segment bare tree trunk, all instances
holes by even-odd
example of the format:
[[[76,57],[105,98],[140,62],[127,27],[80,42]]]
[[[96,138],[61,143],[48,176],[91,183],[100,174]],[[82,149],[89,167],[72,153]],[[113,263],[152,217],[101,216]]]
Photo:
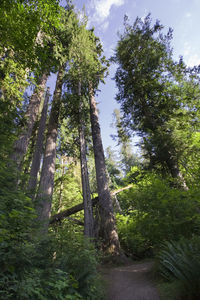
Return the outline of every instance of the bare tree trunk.
[[[51,212],[52,197],[53,193],[54,183],[55,163],[56,159],[56,146],[58,131],[58,125],[60,110],[61,99],[62,93],[62,87],[65,67],[61,66],[59,70],[56,83],[52,105],[49,121],[48,128],[46,144],[41,175],[38,192],[37,199],[37,207],[38,219],[42,226],[42,232],[45,233],[47,232],[49,223],[49,219]]]
[[[31,167],[30,176],[28,184],[28,190],[29,190],[31,194],[31,198],[34,199],[37,183],[37,178],[40,167],[40,164],[43,151],[44,143],[44,135],[46,123],[48,107],[48,104],[50,95],[49,88],[48,88],[46,92],[43,108],[40,121],[39,124],[37,139],[33,156]]]
[[[110,192],[108,186],[108,180],[106,174],[106,170],[105,159],[102,142],[99,122],[98,117],[98,113],[93,89],[90,83],[90,113],[92,133],[95,162],[96,173],[97,185],[99,201],[100,223],[100,230],[99,235],[103,240],[103,250],[111,254],[116,255],[121,255],[121,252],[119,240],[116,228],[116,225],[113,208],[113,205]]]
[[[27,111],[25,116],[27,121],[27,123],[20,136],[15,142],[14,145],[14,150],[12,155],[11,158],[17,165],[18,169],[21,170],[21,166],[23,159],[23,158],[27,151],[33,128],[34,125],[37,119],[38,114],[41,100],[44,94],[44,92],[47,80],[47,75],[43,74],[41,78],[40,77],[39,85],[38,85],[30,99]]]
[[[79,105],[79,131],[80,153],[81,170],[82,188],[83,197],[84,209],[84,235],[91,238],[94,236],[94,229],[93,212],[92,208],[91,195],[90,188],[88,171],[87,162],[86,147],[85,134],[85,130],[84,121],[82,115],[83,114],[82,109],[83,105],[81,97],[81,84],[79,81],[78,86],[78,92],[80,104]]]

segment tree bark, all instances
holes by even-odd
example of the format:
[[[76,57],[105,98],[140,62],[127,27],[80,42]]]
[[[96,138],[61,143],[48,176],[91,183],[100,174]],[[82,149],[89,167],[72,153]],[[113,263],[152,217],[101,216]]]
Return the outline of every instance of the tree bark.
[[[85,131],[84,121],[82,116],[83,114],[82,109],[83,105],[81,97],[81,84],[79,81],[78,86],[78,92],[80,104],[79,105],[79,132],[80,154],[81,170],[82,188],[83,197],[84,209],[84,235],[91,238],[94,236],[94,229],[93,212],[92,208],[91,195],[90,188],[88,171],[87,162],[86,148]]]
[[[27,111],[25,117],[27,121],[26,125],[17,141],[15,141],[14,146],[14,150],[11,159],[16,163],[18,170],[21,170],[23,158],[27,151],[33,128],[38,116],[40,104],[42,97],[43,97],[46,84],[48,78],[47,74],[43,74],[41,78],[40,79],[39,83],[30,99]]]
[[[55,163],[56,159],[56,146],[58,131],[58,125],[60,110],[61,99],[62,93],[62,87],[65,67],[63,65],[59,70],[56,83],[52,105],[49,121],[48,128],[47,137],[44,156],[42,169],[37,198],[37,207],[36,207],[38,215],[38,219],[42,226],[41,228],[43,233],[47,233],[49,223],[49,219],[51,212],[52,197],[53,193],[54,183]]]
[[[49,99],[50,96],[49,87],[46,92],[43,108],[40,121],[39,124],[37,139],[33,156],[31,167],[30,176],[28,184],[28,191],[30,191],[31,197],[33,201],[37,184],[37,178],[40,167],[40,164],[43,151],[44,141],[44,135],[46,124],[47,115]]]
[[[63,159],[61,155],[61,171],[60,186],[58,198],[58,212],[60,212],[62,208],[62,202],[63,192],[64,186],[63,181],[63,177],[65,173],[65,162],[64,157]]]
[[[99,201],[100,223],[99,237],[102,238],[103,242],[102,247],[105,252],[115,255],[121,255],[121,252],[119,240],[116,227],[112,200],[110,192],[108,186],[108,180],[106,174],[106,170],[105,159],[102,142],[99,122],[98,117],[98,113],[93,89],[90,83],[89,91],[90,105],[90,114],[92,133],[93,144],[95,160],[96,176]]]

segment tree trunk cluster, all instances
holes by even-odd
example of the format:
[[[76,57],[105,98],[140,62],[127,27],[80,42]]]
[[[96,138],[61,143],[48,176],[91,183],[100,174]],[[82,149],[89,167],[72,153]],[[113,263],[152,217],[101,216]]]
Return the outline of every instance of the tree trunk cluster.
[[[96,231],[96,238],[102,238],[102,249],[111,254],[116,255],[120,255],[120,246],[115,221],[112,198],[108,186],[108,181],[103,148],[96,104],[93,89],[90,83],[89,88],[90,119],[94,152],[98,195],[97,199],[91,200],[91,196],[87,163],[87,148],[85,136],[85,123],[83,109],[83,98],[81,92],[81,81],[78,82],[79,112],[79,133],[80,155],[83,201],[83,204],[77,206],[66,212],[59,213],[50,219],[54,184],[55,167],[56,157],[56,150],[61,102],[63,82],[65,71],[65,65],[60,67],[57,77],[56,85],[51,106],[51,110],[47,128],[46,141],[44,145],[45,133],[49,99],[50,97],[49,89],[47,89],[37,133],[37,137],[30,170],[30,175],[27,187],[27,192],[34,201],[42,234],[47,233],[49,224],[53,224],[56,221],[60,220],[81,209],[84,208],[84,235],[93,239]],[[41,78],[38,86],[35,90],[30,100],[26,115],[27,123],[20,137],[15,143],[12,158],[16,163],[19,170],[22,166],[23,158],[27,151],[33,128],[39,116],[39,108],[44,95],[48,75],[44,74]],[[99,230],[94,229],[93,204],[98,202],[100,219],[97,227]],[[37,181],[40,169],[42,159],[42,165],[39,184],[37,189]]]

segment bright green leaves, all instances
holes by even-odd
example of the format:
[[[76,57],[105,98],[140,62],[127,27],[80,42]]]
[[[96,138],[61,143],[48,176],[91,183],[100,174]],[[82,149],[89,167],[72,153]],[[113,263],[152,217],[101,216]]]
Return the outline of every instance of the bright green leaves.
[[[32,45],[33,41],[37,34],[38,29],[37,26],[38,22],[37,15],[29,12],[27,10],[23,4],[19,2],[14,2],[8,7],[5,4],[1,6],[0,11],[1,18],[0,25],[0,33],[2,44],[6,48],[10,47],[14,47],[14,49],[18,51],[23,49],[24,51]]]
[[[1,44],[3,51],[10,49],[14,50],[15,59],[27,67],[32,68],[36,66],[38,51],[41,55],[40,47],[42,46],[44,53],[44,46],[46,42],[44,37],[52,33],[52,28],[59,28],[60,24],[60,9],[56,0],[50,0],[46,1],[42,0],[34,1],[18,1],[20,0],[8,3],[4,1],[0,8],[0,34]],[[42,43],[38,37],[39,31],[44,33]]]

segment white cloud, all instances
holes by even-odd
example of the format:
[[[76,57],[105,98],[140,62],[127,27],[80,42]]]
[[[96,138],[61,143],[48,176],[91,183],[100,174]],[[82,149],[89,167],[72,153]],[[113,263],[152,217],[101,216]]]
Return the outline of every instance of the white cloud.
[[[107,21],[105,22],[101,25],[101,29],[102,31],[106,31],[109,25],[109,22]]]
[[[94,12],[92,17],[93,21],[94,22],[101,23],[109,17],[110,11],[113,5],[118,7],[123,5],[125,1],[126,0],[93,0],[91,4],[90,5],[90,10],[91,8]]]
[[[191,18],[192,14],[189,12],[188,13],[187,12],[185,16],[187,17],[185,18]]]
[[[189,56],[186,60],[186,64],[190,67],[192,67],[196,65],[200,65],[200,56],[197,54],[196,54]]]
[[[191,46],[188,42],[185,42],[184,45],[183,51],[183,55],[184,57],[189,55],[191,52],[192,51]]]
[[[185,42],[184,45],[183,52],[183,56],[184,60],[187,65],[187,66],[191,67],[195,65],[199,65],[200,63],[200,55],[198,54],[197,53],[197,49],[192,47],[188,42]]]

